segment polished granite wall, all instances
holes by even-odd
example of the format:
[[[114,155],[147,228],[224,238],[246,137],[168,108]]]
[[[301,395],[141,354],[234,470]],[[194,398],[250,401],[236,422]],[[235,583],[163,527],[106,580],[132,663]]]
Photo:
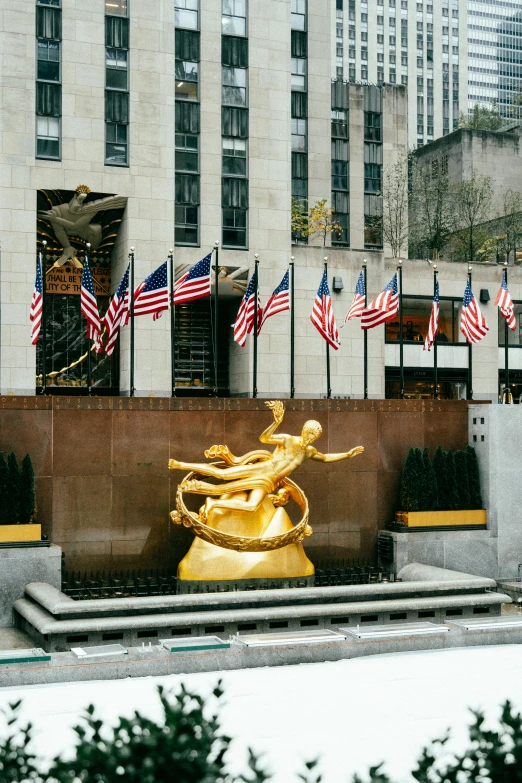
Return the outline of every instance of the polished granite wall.
[[[67,567],[81,570],[162,567],[176,564],[187,551],[193,537],[186,529],[172,526],[167,512],[174,507],[176,487],[183,474],[167,470],[168,458],[204,461],[203,451],[211,445],[225,442],[236,455],[256,448],[258,436],[273,418],[260,399],[226,399],[35,397],[0,396],[0,450],[32,455],[36,473],[39,520],[52,542],[64,548]],[[409,446],[461,448],[468,444],[468,403],[463,401],[331,400],[285,400],[287,410],[282,430],[297,435],[306,419],[316,418],[324,429],[317,446],[322,452],[342,452],[360,444],[366,448],[363,456],[331,465],[309,461],[293,475],[310,499],[310,521],[315,534],[304,543],[311,559],[373,556],[377,533],[393,515],[401,465]]]

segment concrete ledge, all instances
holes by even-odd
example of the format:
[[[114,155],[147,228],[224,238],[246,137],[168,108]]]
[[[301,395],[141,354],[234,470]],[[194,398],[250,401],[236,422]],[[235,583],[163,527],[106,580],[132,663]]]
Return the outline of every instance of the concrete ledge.
[[[2,668],[2,687],[81,681],[119,679],[130,677],[159,676],[200,672],[216,672],[216,680],[221,671],[250,668],[324,662],[374,655],[413,651],[434,650],[504,644],[522,644],[522,629],[476,631],[472,632],[450,627],[451,631],[427,637],[416,637],[362,641],[353,640],[320,645],[306,644],[273,648],[251,649],[236,644],[229,649],[195,653],[170,653],[156,646],[149,652],[144,652],[140,647],[129,648],[128,654],[119,660],[99,659],[91,661],[80,661],[71,653],[53,653],[49,662],[38,663],[10,664]]]
[[[0,627],[9,627],[14,625],[12,608],[14,601],[22,597],[27,584],[39,579],[48,583],[55,589],[61,586],[61,550],[59,546],[53,545],[43,548],[35,547],[13,547],[0,549]]]

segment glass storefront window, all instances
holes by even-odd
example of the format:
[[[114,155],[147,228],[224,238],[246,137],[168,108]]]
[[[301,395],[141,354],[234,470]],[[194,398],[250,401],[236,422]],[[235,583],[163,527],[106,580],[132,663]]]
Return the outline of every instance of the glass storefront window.
[[[431,370],[405,368],[404,399],[434,399],[434,392],[433,371]],[[465,400],[467,395],[467,370],[452,372],[453,378],[441,368],[438,374],[438,398],[442,400]],[[400,399],[400,391],[399,368],[387,368],[386,372],[385,395],[386,399]]]
[[[409,298],[403,297],[403,341],[408,342],[423,342],[427,334],[432,304],[432,299],[428,297]],[[462,341],[459,330],[460,300],[441,300],[439,306],[439,326],[437,342],[440,344],[445,343],[457,343]],[[399,316],[394,320],[387,323],[385,329],[385,336],[386,342],[394,342],[400,340],[399,327]]]
[[[508,345],[511,347],[522,347],[522,303],[518,303],[514,302],[514,308],[516,323],[516,328],[514,331],[508,328]],[[498,311],[498,346],[505,347],[505,321]]]

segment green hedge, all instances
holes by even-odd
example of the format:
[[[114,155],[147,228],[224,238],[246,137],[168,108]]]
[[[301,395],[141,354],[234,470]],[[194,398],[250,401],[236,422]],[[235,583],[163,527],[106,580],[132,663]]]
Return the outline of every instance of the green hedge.
[[[425,511],[482,509],[482,502],[478,462],[475,450],[469,446],[464,450],[445,451],[438,445],[431,461],[428,449],[410,448],[403,466],[400,483],[400,511]]]
[[[29,524],[36,521],[35,478],[31,458],[28,454],[24,457],[20,467],[13,451],[6,456],[0,451],[0,525]]]

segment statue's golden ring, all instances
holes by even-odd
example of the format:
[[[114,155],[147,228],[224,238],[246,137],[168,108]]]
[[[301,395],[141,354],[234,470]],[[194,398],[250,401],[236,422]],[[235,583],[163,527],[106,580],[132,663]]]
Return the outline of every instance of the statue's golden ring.
[[[298,506],[302,514],[301,521],[289,531],[280,535],[266,538],[256,537],[237,536],[213,529],[200,520],[197,514],[188,510],[184,504],[182,485],[178,486],[176,498],[176,510],[170,513],[172,521],[177,524],[181,524],[191,529],[194,534],[208,543],[227,549],[238,551],[257,552],[272,551],[301,541],[312,534],[312,530],[308,524],[309,516],[308,501],[301,489],[290,479],[285,478],[278,484],[278,489],[285,489]],[[191,480],[199,474],[192,472],[185,477],[184,482]],[[226,493],[226,483],[222,487]]]

